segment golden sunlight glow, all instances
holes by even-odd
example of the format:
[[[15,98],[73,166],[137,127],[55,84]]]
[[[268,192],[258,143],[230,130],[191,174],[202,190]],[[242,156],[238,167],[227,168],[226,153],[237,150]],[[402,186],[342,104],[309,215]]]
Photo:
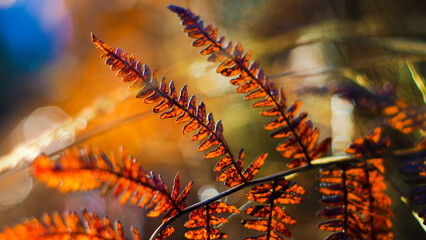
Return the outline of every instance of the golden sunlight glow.
[[[123,94],[122,89],[119,90],[108,94],[104,97],[99,99],[92,104],[85,108],[72,120],[52,130],[49,130],[40,135],[36,138],[17,145],[9,154],[0,157],[0,173],[5,170],[10,169],[25,163],[29,163],[42,152],[45,151],[54,144],[63,143],[62,147],[70,146],[75,140],[70,141],[77,133],[79,131],[85,129],[88,122],[100,114],[107,112],[114,108],[114,106],[124,101],[128,98],[128,94]],[[48,155],[59,149],[52,149],[51,152],[47,152]]]

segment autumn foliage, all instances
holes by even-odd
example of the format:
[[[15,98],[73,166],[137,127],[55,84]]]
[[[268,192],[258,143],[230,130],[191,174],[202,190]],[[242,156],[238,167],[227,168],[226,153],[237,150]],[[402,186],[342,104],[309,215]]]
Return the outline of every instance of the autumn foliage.
[[[390,209],[391,200],[383,191],[387,188],[383,176],[384,169],[383,164],[383,159],[370,159],[359,162],[331,166],[320,170],[320,185],[318,190],[324,196],[320,201],[326,208],[317,213],[318,216],[325,219],[334,219],[320,224],[318,228],[325,231],[337,232],[328,237],[332,239],[392,239],[393,234],[389,231],[392,225],[390,218],[394,215]],[[389,144],[389,140],[381,139],[380,128],[376,128],[373,133],[365,137],[357,139],[348,147],[346,151],[351,154],[362,157],[371,154],[378,154]]]
[[[196,47],[205,46],[209,46],[200,52],[202,55],[210,55],[207,60],[213,62],[221,62],[216,71],[226,77],[237,76],[229,82],[238,87],[235,92],[242,93],[249,93],[245,96],[245,100],[257,99],[261,99],[253,104],[252,107],[270,107],[260,113],[264,116],[271,116],[276,118],[264,126],[266,130],[275,130],[270,134],[274,138],[282,138],[286,139],[277,146],[277,149],[285,158],[292,159],[288,165],[291,168],[305,164],[321,156],[330,146],[331,142],[331,138],[324,139],[319,145],[315,147],[319,136],[318,128],[313,129],[312,121],[306,120],[307,113],[302,113],[296,116],[301,104],[301,101],[296,101],[293,105],[288,107],[286,96],[283,88],[276,89],[257,61],[250,62],[251,51],[244,52],[242,45],[238,42],[234,48],[232,42],[225,43],[224,37],[218,38],[218,29],[210,25],[204,26],[203,21],[189,10],[175,6],[169,6],[170,10],[177,13],[185,27],[184,30],[189,37],[197,39],[191,44]]]
[[[264,126],[273,138],[282,139],[275,148],[285,159],[288,167],[262,178],[256,176],[267,161],[268,153],[261,153],[249,164],[245,164],[245,152],[242,148],[237,155],[233,153],[226,140],[222,120],[216,120],[203,102],[197,102],[196,96],[189,94],[188,86],[176,87],[174,81],[169,81],[134,56],[108,44],[92,34],[92,43],[101,51],[101,56],[121,80],[130,84],[129,89],[137,92],[135,97],[147,104],[153,104],[152,112],[159,114],[160,119],[173,118],[175,123],[183,123],[182,134],[192,133],[191,140],[200,142],[196,151],[205,152],[204,159],[217,159],[213,170],[217,175],[216,180],[225,184],[227,190],[201,202],[188,206],[185,201],[191,193],[192,181],[182,188],[177,172],[172,188],[156,173],[144,171],[142,161],[138,161],[123,149],[109,157],[100,150],[93,151],[89,148],[73,148],[64,150],[52,156],[42,155],[36,158],[32,166],[34,177],[48,186],[64,192],[102,189],[105,194],[112,194],[120,204],[128,203],[138,208],[145,208],[149,217],[162,217],[161,223],[149,239],[177,239],[172,235],[178,226],[171,226],[176,219],[189,215],[189,219],[184,223],[186,239],[215,239],[232,238],[232,233],[222,231],[221,226],[230,220],[229,216],[241,215],[241,227],[261,233],[254,236],[246,236],[244,240],[281,240],[292,236],[291,228],[299,224],[296,216],[290,216],[285,206],[302,204],[306,189],[288,176],[294,173],[301,173],[313,169],[319,169],[319,185],[317,190],[324,196],[318,201],[325,207],[316,214],[325,221],[318,225],[318,229],[329,232],[328,240],[349,239],[393,239],[391,200],[385,191],[388,187],[385,178],[384,156],[390,144],[389,138],[383,137],[383,128],[377,127],[369,135],[355,139],[345,152],[350,155],[344,159],[318,164],[312,161],[322,157],[330,149],[332,138],[327,137],[320,141],[319,130],[307,117],[307,112],[299,112],[302,102],[289,103],[283,87],[276,88],[258,62],[250,59],[252,51],[244,51],[241,43],[225,42],[224,37],[219,37],[218,29],[205,23],[190,10],[172,5],[168,8],[179,16],[187,36],[195,39],[191,45],[204,48],[200,54],[208,56],[207,61],[219,63],[216,72],[224,76],[233,78],[229,82],[236,87],[236,92],[245,94],[244,100],[255,100],[252,108],[263,107],[260,115],[275,118]],[[83,210],[83,221],[75,212],[47,215],[40,221],[33,219],[5,230],[0,236],[0,240],[13,239],[126,239],[122,225],[117,221],[114,227],[108,217],[100,219],[96,214]],[[405,134],[425,130],[425,111],[419,112],[401,100],[383,106],[381,113],[386,116],[385,123]],[[424,138],[415,149],[410,158],[402,158],[402,172],[418,176],[410,182],[422,185],[411,190],[412,199],[419,204],[424,204],[425,163],[424,158],[425,143]],[[238,193],[250,206],[239,208],[236,203],[225,202],[224,197]],[[133,239],[141,239],[138,229],[132,227]],[[418,216],[425,218],[426,214],[424,209]]]
[[[77,213],[73,212],[66,213],[61,216],[61,214],[55,213],[51,215],[44,215],[42,222],[41,222],[36,219],[29,220],[12,228],[7,228],[4,233],[0,233],[0,239],[4,240],[9,239],[35,239],[79,239],[77,240],[88,239],[97,240],[97,239],[120,240],[126,239],[123,228],[120,222],[116,221],[113,225],[108,217],[100,218],[94,213],[83,210],[83,220],[78,217]],[[136,228],[132,228],[133,236],[133,240],[139,240],[140,238],[138,230]]]

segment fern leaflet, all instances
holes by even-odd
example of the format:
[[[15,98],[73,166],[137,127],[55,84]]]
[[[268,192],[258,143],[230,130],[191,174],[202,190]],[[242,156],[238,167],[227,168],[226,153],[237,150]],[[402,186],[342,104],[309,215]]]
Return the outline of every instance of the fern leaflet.
[[[406,101],[402,100],[397,100],[394,105],[387,107],[383,110],[383,114],[389,116],[385,119],[385,123],[405,134],[411,133],[417,130],[426,131],[426,109],[417,110],[413,107],[409,105]]]
[[[220,239],[227,238],[227,234],[220,232],[218,228],[216,228],[217,225],[228,222],[228,220],[224,218],[215,216],[214,214],[229,213],[239,213],[238,209],[234,206],[225,203],[219,202],[212,202],[214,203],[208,204],[204,207],[195,210],[191,212],[189,216],[190,220],[186,222],[184,226],[187,228],[197,228],[199,229],[189,231],[185,233],[185,237],[189,239]]]
[[[247,198],[252,201],[262,203],[262,205],[257,205],[246,209],[247,214],[255,218],[241,221],[245,228],[257,230],[257,231],[266,232],[255,237],[248,237],[244,240],[280,240],[291,236],[291,232],[285,225],[296,225],[296,221],[285,212],[283,208],[279,207],[278,204],[298,204],[302,202],[301,195],[305,194],[305,190],[294,182],[289,182],[284,179],[280,179],[269,183],[254,186],[247,195]]]

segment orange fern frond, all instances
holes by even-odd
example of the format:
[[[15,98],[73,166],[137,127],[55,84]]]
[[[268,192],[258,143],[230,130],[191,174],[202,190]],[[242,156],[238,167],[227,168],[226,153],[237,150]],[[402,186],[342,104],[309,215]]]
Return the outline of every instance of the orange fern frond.
[[[390,141],[388,138],[381,138],[381,134],[382,130],[379,126],[373,130],[371,134],[365,137],[362,137],[354,140],[345,151],[349,154],[353,154],[354,156],[359,157],[366,156],[372,154],[381,154],[385,148],[389,147]]]
[[[316,213],[319,217],[332,220],[319,224],[318,228],[322,230],[336,232],[326,239],[391,239],[393,234],[389,232],[392,224],[389,219],[393,215],[389,208],[391,202],[390,198],[382,192],[386,187],[383,177],[373,168],[368,167],[366,164],[333,166],[320,171],[320,179],[321,183],[318,189],[324,196],[320,201],[326,208]],[[377,162],[374,164],[381,164],[381,162]]]
[[[319,224],[318,227],[321,230],[335,232],[326,239],[392,239],[393,235],[390,231],[392,224],[390,218],[394,215],[390,209],[391,200],[383,191],[387,188],[383,176],[384,169],[383,164],[383,159],[370,159],[360,163],[345,163],[333,166],[320,170],[320,185],[317,190],[325,196],[319,201],[327,207],[317,213],[319,217],[332,220]],[[376,128],[371,134],[365,137],[356,139],[346,150],[347,152],[361,157],[371,154],[377,154],[383,151],[383,148],[389,145],[389,140],[385,139],[381,139],[381,128]]]
[[[276,204],[298,204],[302,202],[301,195],[305,194],[305,190],[294,182],[289,182],[282,178],[271,183],[266,183],[253,187],[247,195],[247,198],[252,201],[263,203],[263,205],[257,205],[246,209],[246,213],[251,216],[256,217],[253,219],[243,220],[242,224],[247,228],[263,232],[266,232],[255,237],[248,237],[244,240],[254,240],[271,239],[278,240],[291,236],[291,232],[285,225],[295,225],[297,224],[296,220],[291,217],[280,207]]]
[[[144,98],[145,103],[161,102],[153,108],[153,112],[158,113],[170,109],[160,115],[161,119],[177,117],[175,123],[187,123],[183,128],[183,134],[199,129],[198,132],[190,139],[200,141],[207,138],[198,148],[198,151],[204,151],[212,147],[216,146],[214,150],[207,153],[204,158],[208,159],[218,157],[222,158],[215,167],[215,172],[226,171],[226,174],[221,174],[217,181],[223,181],[228,186],[234,186],[250,180],[257,171],[251,171],[250,175],[242,171],[242,164],[235,160],[234,156],[227,143],[223,135],[223,126],[220,120],[215,122],[212,113],[206,114],[206,108],[204,103],[196,104],[196,99],[194,95],[188,100],[187,86],[181,87],[180,96],[177,95],[175,86],[172,80],[168,86],[164,76],[158,84],[156,70],[151,74],[150,68],[141,61],[137,62],[134,56],[127,53],[123,53],[121,49],[112,47],[100,40],[92,34],[92,40],[96,47],[102,51],[102,58],[106,58],[106,64],[111,65],[111,70],[117,71],[117,76],[122,78],[123,82],[134,81],[128,89],[133,90],[142,88],[135,97],[140,98]]]
[[[235,206],[220,202],[212,202],[214,203],[208,204],[204,207],[195,210],[191,212],[189,217],[190,219],[183,225],[187,228],[197,228],[199,229],[189,231],[185,233],[185,237],[189,239],[220,239],[227,238],[227,234],[220,232],[216,225],[222,224],[228,222],[228,220],[224,218],[215,216],[215,214],[228,213],[239,213],[238,209]]]
[[[168,237],[175,232],[175,229],[172,227],[168,227],[166,228],[162,231],[161,232],[155,239],[156,240],[163,240]]]
[[[43,155],[35,159],[33,167],[33,174],[39,181],[44,182],[50,187],[57,187],[62,192],[91,190],[106,185],[108,191],[115,187],[114,196],[119,197],[120,205],[128,202],[141,208],[145,207],[148,211],[148,216],[152,217],[156,217],[165,212],[165,220],[179,212],[186,206],[185,201],[192,185],[192,181],[188,183],[184,190],[179,194],[179,172],[175,178],[175,183],[171,192],[159,175],[145,172],[136,159],[127,154],[125,150],[121,150],[121,159],[118,159],[115,154],[110,160],[105,154],[101,152],[95,155],[90,150],[74,152],[70,150],[66,150],[58,161],[54,161]]]
[[[62,239],[89,239],[98,240],[102,239],[107,240],[126,240],[122,226],[120,222],[116,221],[113,227],[109,218],[105,216],[102,220],[94,213],[83,210],[84,221],[80,219],[75,212],[72,212],[61,215],[57,213],[50,215],[44,215],[42,223],[36,219],[29,220],[12,228],[8,227],[3,233],[0,233],[0,240],[14,240],[23,239],[28,240],[35,239],[33,240],[49,239],[53,240]],[[133,238],[135,240],[140,240],[139,232],[132,226]]]
[[[417,110],[413,107],[409,105],[406,101],[402,100],[397,100],[394,105],[387,107],[382,111],[384,115],[389,116],[385,119],[385,123],[392,127],[392,128],[396,129],[405,134],[411,133],[417,130],[421,130],[426,131],[426,109]]]
[[[245,154],[243,149],[241,149],[236,164],[224,170],[223,169],[228,166],[232,163],[229,158],[224,158],[219,161],[216,165],[214,169],[215,172],[223,171],[217,176],[217,181],[224,181],[226,186],[232,187],[237,185],[243,182],[242,178],[237,173],[236,167],[237,167],[246,181],[251,180],[259,170],[262,165],[263,165],[265,160],[268,155],[267,153],[260,154],[243,172],[243,166]]]
[[[262,116],[275,116],[276,118],[264,127],[268,130],[275,130],[271,135],[275,138],[284,138],[286,139],[277,146],[277,150],[286,158],[292,159],[288,166],[291,168],[306,164],[310,164],[310,161],[320,157],[330,146],[331,142],[331,138],[324,139],[319,145],[315,147],[319,136],[318,129],[313,129],[312,123],[306,119],[307,113],[302,113],[296,116],[302,102],[298,101],[288,108],[285,93],[282,88],[278,91],[261,68],[256,60],[250,64],[251,50],[245,53],[242,46],[239,42],[233,47],[232,41],[225,45],[223,36],[218,39],[217,30],[210,25],[204,26],[203,21],[189,10],[176,6],[170,5],[169,9],[178,14],[185,28],[184,30],[189,37],[197,39],[193,42],[193,46],[209,46],[200,52],[204,55],[210,55],[207,61],[218,62],[222,62],[216,71],[224,76],[237,76],[237,78],[231,80],[230,83],[239,87],[235,91],[242,93],[248,93],[245,98],[246,100],[262,98],[262,100],[253,104],[253,107],[271,107],[270,109],[262,111]]]

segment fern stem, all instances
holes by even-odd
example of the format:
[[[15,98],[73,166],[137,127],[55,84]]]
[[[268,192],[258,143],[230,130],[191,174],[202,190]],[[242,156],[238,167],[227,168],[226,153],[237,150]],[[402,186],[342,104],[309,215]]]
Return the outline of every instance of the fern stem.
[[[370,182],[370,178],[368,168],[369,167],[366,163],[364,169],[364,173],[366,176],[366,182],[368,190],[368,207],[370,215],[369,223],[370,225],[371,233],[370,231],[371,236],[371,240],[373,240],[375,239],[375,235],[374,220],[374,205],[373,207],[374,198],[372,194],[372,186]]]
[[[211,198],[201,202],[192,205],[187,207],[180,212],[161,224],[154,232],[151,236],[149,240],[155,240],[160,233],[165,228],[178,218],[183,215],[197,209],[207,205],[222,198],[232,194],[250,186],[266,182],[281,178],[298,172],[302,172],[319,167],[325,165],[305,165],[299,167],[293,168],[276,174],[270,175],[266,177],[253,180],[246,182],[231,188]],[[324,164],[327,165],[332,165],[330,164]]]
[[[227,143],[226,140],[218,136],[218,135],[214,130],[214,129],[209,128],[203,121],[193,114],[187,109],[183,106],[177,101],[169,97],[168,94],[164,93],[157,88],[154,88],[152,84],[148,81],[144,79],[144,81],[158,93],[160,94],[169,101],[173,102],[173,104],[177,106],[186,113],[193,119],[195,119],[200,125],[208,130],[211,134],[215,136],[215,137],[220,143],[222,145],[225,147],[226,154],[228,154],[232,160],[232,163],[235,167],[238,173],[244,182],[246,182],[246,180],[244,176],[239,167],[238,167],[234,158],[234,156]],[[141,77],[143,80],[142,76]]]
[[[228,154],[232,160],[232,164],[234,165],[238,173],[244,182],[247,182],[246,179],[240,169],[237,165],[234,156],[227,143],[226,140],[218,136],[218,135],[214,130],[214,129],[209,128],[203,121],[193,114],[187,109],[183,106],[177,101],[169,97],[168,94],[164,93],[157,88],[154,88],[154,86],[140,75],[143,80],[158,93],[160,94],[169,101],[173,102],[173,104],[177,106],[191,117],[191,118],[196,120],[200,125],[208,130],[211,134],[215,136],[215,137],[220,143],[222,145],[225,147],[226,154]]]
[[[348,238],[348,203],[348,193],[346,181],[347,180],[346,169],[346,165],[345,163],[342,167],[343,172],[342,176],[343,188],[344,206],[344,226],[345,240],[349,239]]]
[[[271,230],[272,220],[273,216],[272,216],[274,205],[274,200],[275,200],[274,196],[276,191],[277,181],[273,181],[272,192],[271,196],[273,196],[269,199],[270,201],[269,203],[270,207],[270,211],[267,224],[267,231],[266,240],[269,240],[271,236],[270,232],[273,230]]]
[[[248,208],[252,203],[252,201],[248,201],[240,207],[238,208],[239,212],[241,212]],[[228,222],[237,215],[240,213],[233,213],[229,215],[226,219]],[[221,223],[215,228],[220,228],[226,223]]]
[[[99,171],[108,174],[116,176],[120,179],[126,179],[139,185],[143,185],[144,186],[155,190],[158,191],[169,199],[173,206],[179,214],[182,210],[179,209],[178,205],[171,196],[169,192],[162,190],[164,189],[159,188],[154,185],[152,185],[142,182],[135,178],[130,177],[122,174],[121,173],[106,169],[94,167],[90,168],[85,168],[85,170],[95,171]],[[103,155],[102,157],[107,159],[107,156]]]
[[[207,227],[206,225],[207,236],[207,240],[210,240],[210,204],[207,204],[206,207],[206,221]]]
[[[369,224],[370,224],[371,232],[371,240],[374,240],[375,238],[374,218],[374,208],[373,204],[375,200],[374,199],[372,192],[372,186],[370,182],[369,169],[370,165],[373,166],[373,164],[368,164],[367,160],[365,158],[364,162],[365,166],[364,169],[364,173],[366,176],[366,181],[368,192],[368,207],[370,215]],[[370,152],[373,157],[379,158],[375,152],[373,147],[372,147],[368,141],[364,141],[367,148]],[[384,176],[383,173],[382,176]]]
[[[197,203],[187,207],[161,224],[154,232],[151,236],[149,240],[155,240],[160,233],[169,225],[184,214],[188,213],[204,206],[241,190],[248,187],[266,182],[273,181],[277,179],[285,177],[295,173],[303,172],[311,170],[329,166],[339,163],[348,163],[358,161],[358,162],[364,159],[377,158],[377,156],[373,156],[369,156],[359,157],[345,156],[331,157],[319,158],[314,161],[314,164],[307,164],[264,177],[246,182],[231,188],[209,199]],[[382,158],[387,157],[398,157],[409,156],[415,154],[426,155],[426,150],[422,150],[417,148],[411,148],[409,149],[397,150],[389,154],[385,154],[378,156]]]

